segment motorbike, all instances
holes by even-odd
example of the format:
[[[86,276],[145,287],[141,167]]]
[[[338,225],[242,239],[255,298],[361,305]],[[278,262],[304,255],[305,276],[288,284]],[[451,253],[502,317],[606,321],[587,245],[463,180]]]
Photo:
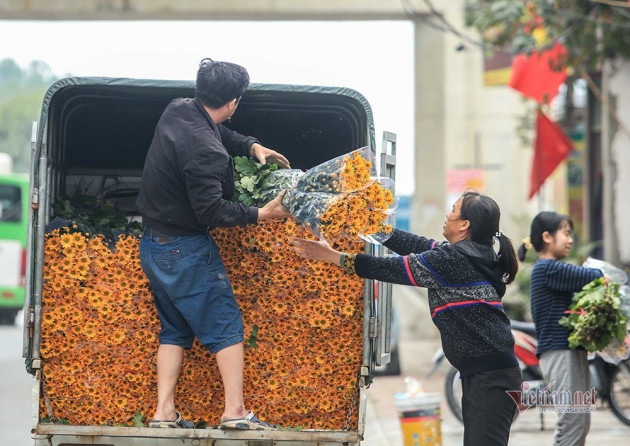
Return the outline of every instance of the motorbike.
[[[630,358],[621,361],[616,364],[608,362],[598,353],[589,354],[589,366],[591,385],[596,391],[597,398],[606,402],[614,415],[623,423],[630,426]],[[517,321],[511,321],[511,329],[515,339],[515,352],[523,377],[523,393],[536,392],[542,389],[545,385],[536,354],[537,341],[535,335],[535,328],[533,323]],[[461,383],[459,371],[450,365],[445,380],[445,393],[448,406],[457,419],[462,423],[461,394]],[[433,366],[427,375],[428,378],[436,371],[445,358],[444,352],[440,346],[432,358]],[[539,411],[540,416],[541,430],[544,429],[543,411]],[[528,401],[534,400],[527,398],[523,395],[522,399]]]

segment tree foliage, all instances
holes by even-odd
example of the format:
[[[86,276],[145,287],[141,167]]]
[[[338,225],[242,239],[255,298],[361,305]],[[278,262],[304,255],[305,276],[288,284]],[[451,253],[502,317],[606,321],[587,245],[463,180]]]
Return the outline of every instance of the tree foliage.
[[[33,61],[24,70],[12,59],[2,59],[0,65],[0,152],[8,153],[13,159],[13,170],[19,172],[28,172],[30,168],[30,146],[32,126],[32,121],[38,121],[43,96],[48,86],[57,79],[46,63],[39,61]]]
[[[617,58],[630,59],[630,8],[609,5],[590,0],[468,0],[466,5],[465,20],[467,25],[476,28],[481,34],[483,41],[491,47],[507,49],[516,53],[529,53],[537,49],[543,48],[559,40],[568,48],[568,59],[562,62],[579,71],[590,71],[598,69],[602,61],[607,58]]]

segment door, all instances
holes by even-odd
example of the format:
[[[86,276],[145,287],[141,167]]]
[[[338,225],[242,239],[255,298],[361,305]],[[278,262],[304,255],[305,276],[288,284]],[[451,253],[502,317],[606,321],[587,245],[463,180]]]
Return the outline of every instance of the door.
[[[376,337],[374,341],[373,362],[374,366],[379,366],[388,364],[391,359],[392,344],[391,340],[392,332],[392,283],[374,281],[374,305],[373,309],[374,321],[374,333]],[[394,193],[393,185],[395,180],[396,152],[396,134],[385,131],[383,137],[380,158],[380,176],[383,178],[390,178],[392,181],[392,192]],[[374,250],[376,255],[381,256],[392,256],[391,251],[381,245],[377,245]],[[371,372],[375,372],[373,366]]]
[[[20,286],[22,281],[21,273],[22,255],[22,232],[22,227],[26,222],[22,212],[22,187],[11,180],[0,179],[0,288],[16,288]],[[0,305],[3,305],[8,298],[7,291],[4,291],[0,297],[1,301]]]

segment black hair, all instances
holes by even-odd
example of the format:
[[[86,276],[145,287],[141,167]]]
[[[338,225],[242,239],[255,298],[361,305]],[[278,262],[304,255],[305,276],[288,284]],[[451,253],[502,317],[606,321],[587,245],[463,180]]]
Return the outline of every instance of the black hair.
[[[461,214],[461,219],[470,221],[469,237],[471,241],[488,246],[492,246],[495,238],[499,240],[499,250],[498,254],[499,266],[503,283],[508,284],[513,281],[518,271],[518,264],[511,240],[501,232],[499,228],[500,218],[500,209],[497,203],[491,198],[473,191],[467,191],[462,195]]]
[[[202,104],[216,110],[234,99],[239,100],[249,85],[250,78],[246,69],[239,65],[227,62],[214,61],[209,58],[205,58],[200,63],[196,79],[195,98],[202,102]]]
[[[536,252],[540,252],[544,248],[543,233],[547,232],[553,236],[562,225],[565,220],[573,231],[573,221],[567,216],[551,211],[542,211],[536,215],[532,221],[530,229],[529,242]],[[519,260],[524,261],[528,248],[527,243],[524,242],[519,248],[518,255]]]

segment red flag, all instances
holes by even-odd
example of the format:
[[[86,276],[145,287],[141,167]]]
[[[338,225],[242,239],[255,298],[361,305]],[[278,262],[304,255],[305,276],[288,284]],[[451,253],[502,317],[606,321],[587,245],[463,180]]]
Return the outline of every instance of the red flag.
[[[566,80],[566,68],[564,62],[566,58],[567,52],[566,48],[561,44],[556,42],[552,48],[548,50],[540,52],[534,52],[528,56],[521,54],[515,57],[512,66],[511,77],[508,85],[526,96],[535,100],[539,103],[548,103],[557,95],[559,87]]]
[[[573,148],[573,145],[570,139],[559,126],[551,121],[539,110],[537,115],[536,128],[536,137],[534,147],[534,156],[531,170],[529,200],[536,194],[541,186],[557,167],[570,153]]]

